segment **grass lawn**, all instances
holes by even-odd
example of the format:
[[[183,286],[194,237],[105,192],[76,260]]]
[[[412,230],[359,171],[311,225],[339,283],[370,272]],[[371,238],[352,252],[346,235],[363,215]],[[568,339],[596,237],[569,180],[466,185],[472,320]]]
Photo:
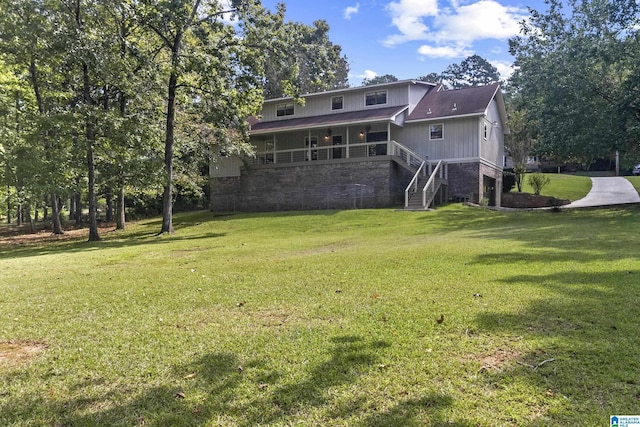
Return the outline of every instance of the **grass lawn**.
[[[568,174],[561,174],[547,173],[543,175],[550,177],[551,182],[543,188],[541,194],[547,196],[552,196],[561,199],[565,199],[573,201],[578,200],[586,196],[591,188],[591,180],[589,176],[585,176]],[[534,194],[534,189],[528,184],[528,179],[531,174],[525,175],[525,183],[523,186],[523,192]],[[511,191],[518,191],[515,188]]]
[[[126,232],[103,232],[103,242],[85,243],[85,237],[26,241],[0,239],[0,425],[5,426],[459,426],[604,426],[613,414],[640,414],[640,333],[640,269],[638,260],[640,209],[635,207],[554,212],[498,212],[454,204],[429,212],[365,210],[214,216],[206,212],[176,215],[176,235],[156,237],[159,219],[131,224]]]

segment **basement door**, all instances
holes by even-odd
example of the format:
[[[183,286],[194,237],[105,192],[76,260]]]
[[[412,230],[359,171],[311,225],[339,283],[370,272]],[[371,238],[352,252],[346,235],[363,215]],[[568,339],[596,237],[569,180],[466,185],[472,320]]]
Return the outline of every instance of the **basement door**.
[[[488,206],[496,206],[496,180],[487,176],[483,176],[483,198],[488,202]]]

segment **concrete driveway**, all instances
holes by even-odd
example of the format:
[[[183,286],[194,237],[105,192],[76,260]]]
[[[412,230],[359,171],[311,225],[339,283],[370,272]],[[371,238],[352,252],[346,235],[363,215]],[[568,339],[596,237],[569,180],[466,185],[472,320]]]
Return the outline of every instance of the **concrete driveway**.
[[[592,182],[592,188],[586,197],[563,206],[563,208],[593,207],[600,206],[637,203],[640,203],[640,196],[631,183],[626,179],[622,177],[598,177],[596,178],[591,178]]]

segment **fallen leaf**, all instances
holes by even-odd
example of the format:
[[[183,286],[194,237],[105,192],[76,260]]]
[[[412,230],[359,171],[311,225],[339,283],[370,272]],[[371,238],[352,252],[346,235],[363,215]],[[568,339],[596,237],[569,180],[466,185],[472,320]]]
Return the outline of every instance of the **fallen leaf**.
[[[183,379],[188,379],[193,378],[197,375],[195,374],[197,373],[193,372],[183,377]]]
[[[375,293],[371,296],[375,299],[381,298],[379,297],[381,296],[377,293]]]
[[[174,395],[175,400],[176,399],[182,399],[186,398],[186,395],[184,393],[180,392],[179,392]]]

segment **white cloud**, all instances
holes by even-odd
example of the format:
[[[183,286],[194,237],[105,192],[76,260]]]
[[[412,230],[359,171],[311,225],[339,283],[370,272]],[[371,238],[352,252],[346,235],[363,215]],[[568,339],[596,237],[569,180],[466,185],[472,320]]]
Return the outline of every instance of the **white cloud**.
[[[400,0],[389,3],[386,8],[391,18],[393,26],[397,28],[398,32],[387,37],[382,41],[384,45],[390,47],[410,41],[429,41],[430,45],[422,46],[419,50],[420,54],[431,57],[447,57],[466,56],[470,52],[474,42],[481,40],[494,39],[504,40],[518,34],[520,30],[519,22],[527,18],[527,13],[524,9],[502,5],[496,0],[479,0],[471,3],[466,1],[462,6],[457,0],[450,0],[448,7],[438,8],[437,0]]]
[[[353,14],[354,15],[359,13],[359,11],[360,3],[356,3],[356,5],[347,7],[344,11],[344,18],[348,20],[350,20]]]
[[[418,53],[421,55],[433,58],[452,58],[467,57],[473,55],[473,51],[469,50],[464,46],[435,46],[423,45],[418,49]]]
[[[424,22],[424,18],[437,16],[438,12],[438,7],[437,0],[401,0],[398,2],[392,2],[388,4],[386,8],[391,16],[393,25],[398,28],[400,34],[389,36],[383,43],[388,46],[396,45],[408,41],[425,39],[424,35],[429,33],[429,28]]]
[[[356,78],[365,79],[371,79],[377,76],[378,74],[377,72],[370,70],[366,70],[361,74],[359,74],[355,76]]]
[[[502,80],[505,81],[509,78],[514,71],[513,67],[513,63],[504,61],[489,61],[491,65],[492,65],[497,68],[498,71]]]

